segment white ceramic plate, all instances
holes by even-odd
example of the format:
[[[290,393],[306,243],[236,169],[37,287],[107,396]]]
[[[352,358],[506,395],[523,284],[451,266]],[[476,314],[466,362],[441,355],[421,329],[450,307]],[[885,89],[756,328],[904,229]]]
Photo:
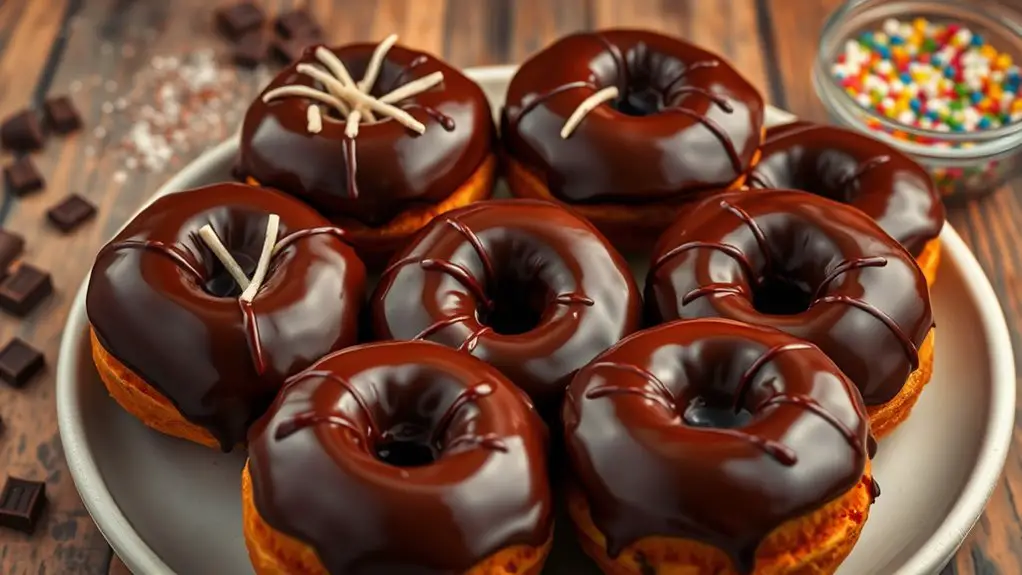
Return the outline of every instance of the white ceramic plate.
[[[936,572],[950,559],[979,517],[1000,475],[1010,443],[1015,407],[1015,373],[1007,328],[998,302],[983,271],[956,232],[947,225],[941,236],[944,254],[932,298],[939,327],[935,373],[909,420],[882,444],[872,467],[883,490],[856,547],[839,574],[892,573],[911,575]],[[223,454],[155,433],[122,411],[107,394],[90,361],[86,333],[85,282],[71,308],[63,338],[57,372],[57,404],[61,436],[71,473],[85,504],[112,547],[135,574],[252,575],[242,536],[239,484],[245,453]],[[227,179],[238,146],[233,138],[200,157],[160,189],[157,196]],[[599,572],[574,547],[570,529],[565,529],[545,572],[578,574]],[[468,70],[499,109],[513,67],[497,67]],[[767,117],[773,124],[790,119],[790,115],[771,108]]]

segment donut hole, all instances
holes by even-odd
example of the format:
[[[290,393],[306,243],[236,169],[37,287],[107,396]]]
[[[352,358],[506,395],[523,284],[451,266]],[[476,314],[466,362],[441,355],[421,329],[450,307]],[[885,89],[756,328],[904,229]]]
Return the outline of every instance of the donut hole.
[[[499,276],[492,286],[488,286],[487,292],[493,304],[491,309],[478,312],[480,322],[490,327],[495,333],[503,335],[519,335],[535,329],[540,323],[551,293],[547,287],[533,278],[526,278],[516,274],[506,273]]]
[[[682,418],[687,425],[694,427],[725,429],[740,428],[750,423],[754,415],[743,406],[735,406],[732,398],[726,394],[707,391],[690,399],[682,414]]]
[[[757,286],[753,290],[753,306],[758,312],[769,315],[793,315],[805,312],[810,307],[812,295],[810,288],[806,283],[788,277],[778,276],[771,276],[766,278]]]
[[[646,82],[634,82],[626,87],[624,95],[611,103],[612,107],[622,114],[631,116],[642,117],[659,113],[664,109],[664,101],[662,93]]]
[[[217,257],[210,255],[211,268],[208,273],[207,278],[202,286],[206,293],[216,298],[236,298],[241,295],[242,289]],[[257,264],[256,259],[243,252],[230,252],[244,272],[247,278],[252,276]]]
[[[439,454],[437,448],[432,445],[428,427],[414,424],[401,423],[383,432],[380,439],[374,447],[374,454],[380,461],[396,467],[418,467],[428,465],[436,461]]]

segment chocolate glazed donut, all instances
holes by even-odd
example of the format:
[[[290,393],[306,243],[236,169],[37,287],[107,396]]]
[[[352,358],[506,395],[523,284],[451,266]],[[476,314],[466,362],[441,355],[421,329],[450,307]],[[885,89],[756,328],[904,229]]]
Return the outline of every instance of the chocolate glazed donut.
[[[883,404],[898,395],[910,374],[919,366],[919,349],[934,324],[926,281],[911,255],[859,210],[813,194],[787,190],[768,190],[757,193],[742,192],[722,194],[706,200],[664,233],[655,250],[646,285],[647,313],[653,323],[680,318],[719,317],[774,327],[812,342],[826,352],[861,391],[867,406]]]
[[[283,86],[318,86],[314,80],[296,69],[301,64],[320,66],[313,46],[306,50],[301,58],[279,74],[249,108],[242,129],[238,175],[254,178],[259,184],[286,191],[315,206],[321,213],[346,228],[352,224],[379,225],[413,206],[440,203],[468,180],[492,154],[496,136],[489,104],[481,88],[459,71],[428,54],[395,45],[387,53],[370,94],[378,98],[404,84],[436,72],[443,72],[443,84],[397,104],[426,126],[425,133],[417,134],[391,118],[361,125],[356,139],[345,136],[345,121],[325,112],[320,133],[309,132],[307,114],[311,100],[297,96],[263,102],[264,95]],[[364,43],[331,49],[354,78],[361,78],[377,45]]]
[[[266,415],[251,428],[248,467],[255,510],[273,528],[311,546],[328,573],[353,575],[438,574],[465,573],[487,558],[516,545],[537,549],[549,544],[552,531],[552,500],[546,473],[546,431],[525,395],[492,367],[468,355],[428,342],[386,342],[355,347],[330,355],[291,379]],[[246,529],[247,542],[276,554],[291,545],[256,541]],[[501,567],[472,573],[504,573]]]
[[[748,177],[747,184],[753,188],[786,188],[804,190],[854,206],[873,218],[883,230],[899,242],[915,257],[919,257],[928,243],[938,237],[945,221],[945,209],[928,173],[913,160],[883,142],[846,129],[803,122],[796,122],[768,129],[762,148],[762,157]]]
[[[542,180],[555,198],[571,203],[646,203],[676,200],[691,191],[723,186],[739,178],[751,164],[761,141],[764,107],[761,95],[736,71],[716,55],[672,37],[639,30],[606,30],[575,34],[562,38],[524,63],[511,81],[502,118],[501,134],[506,152]],[[621,96],[591,111],[567,138],[560,132],[571,115],[587,97],[614,85]]]
[[[184,418],[210,431],[225,451],[244,441],[246,429],[270,403],[286,377],[301,370],[326,353],[356,342],[358,308],[364,295],[365,267],[342,240],[341,232],[301,202],[272,190],[236,184],[220,184],[161,197],[135,217],[97,256],[88,287],[86,310],[96,337],[106,351],[173,403]],[[267,222],[270,213],[280,215],[279,239],[261,290],[249,304],[237,297],[241,290],[199,236],[199,229],[208,223],[250,278],[264,242]]]
[[[375,335],[382,339],[426,339],[463,350],[495,366],[529,394],[543,410],[558,404],[565,386],[577,369],[641,325],[640,295],[625,261],[588,222],[552,203],[526,200],[490,200],[447,213],[433,220],[413,243],[405,248],[382,274],[371,302],[371,319]]]
[[[704,555],[690,564],[685,557],[705,553],[679,542],[677,547],[658,554],[659,563],[648,572],[697,572],[752,573],[761,542],[767,557],[786,559],[773,573],[831,572],[853,545],[864,516],[846,526],[847,513],[823,513],[778,537],[767,537],[787,522],[816,511],[852,490],[863,479],[870,481],[866,470],[871,447],[868,423],[859,394],[835,365],[816,346],[775,330],[716,318],[668,323],[630,336],[581,370],[568,388],[564,409],[565,433],[573,469],[587,509],[581,525],[595,525],[606,539],[606,546],[596,557],[614,561],[629,546],[651,535],[699,540],[727,553],[734,570]],[[849,542],[838,536],[839,557],[821,552],[819,559],[831,565],[804,565],[802,551],[794,547],[825,543],[838,522],[854,539]],[[633,548],[641,564],[652,558]],[[604,572],[629,573],[628,569],[608,570]],[[785,541],[793,547],[776,549]],[[871,499],[862,497],[867,511]]]

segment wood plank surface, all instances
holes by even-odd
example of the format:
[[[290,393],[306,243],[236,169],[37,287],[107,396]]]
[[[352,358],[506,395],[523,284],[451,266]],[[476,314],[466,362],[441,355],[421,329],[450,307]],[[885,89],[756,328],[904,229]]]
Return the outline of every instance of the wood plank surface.
[[[227,64],[227,44],[212,31],[212,12],[218,3],[207,0],[0,0],[0,116],[39,102],[45,94],[71,94],[84,116],[86,130],[65,139],[54,139],[34,158],[49,183],[45,193],[15,202],[6,194],[0,204],[0,225],[27,237],[26,260],[52,272],[57,294],[25,320],[0,319],[0,341],[17,334],[45,351],[50,368],[22,391],[0,387],[0,416],[7,425],[0,439],[1,472],[47,481],[51,504],[35,536],[0,531],[0,573],[123,574],[128,570],[113,555],[84,509],[67,472],[57,432],[53,394],[57,346],[68,307],[98,248],[174,171],[235,130],[246,105],[268,79],[271,70],[240,71]],[[306,5],[316,14],[331,42],[374,40],[396,31],[405,43],[439,54],[461,67],[519,62],[563,34],[596,27],[627,26],[655,29],[690,39],[727,57],[775,104],[811,119],[826,119],[811,87],[809,76],[820,27],[838,0],[442,0],[268,0],[260,3],[271,13]],[[949,218],[975,252],[992,281],[1009,320],[1017,362],[1022,366],[1022,278],[1022,184],[1006,187],[985,201],[953,210]],[[1013,490],[1022,489],[1022,461],[1017,448],[1011,452],[1005,475],[981,521],[945,573],[985,575],[1022,572],[1022,523]],[[165,128],[171,141],[176,130],[185,134],[162,147],[171,151],[159,170],[139,167],[154,150],[131,150],[145,140],[139,130],[156,129],[142,117],[147,107],[164,112],[179,99],[202,129]],[[73,190],[99,205],[99,216],[72,235],[61,235],[43,223],[45,209]],[[209,101],[219,95],[183,94],[180,82],[161,80],[184,67],[190,70],[192,83],[209,81],[201,74],[215,74],[209,85],[228,94],[220,102]],[[218,64],[208,65],[203,51],[212,51]]]

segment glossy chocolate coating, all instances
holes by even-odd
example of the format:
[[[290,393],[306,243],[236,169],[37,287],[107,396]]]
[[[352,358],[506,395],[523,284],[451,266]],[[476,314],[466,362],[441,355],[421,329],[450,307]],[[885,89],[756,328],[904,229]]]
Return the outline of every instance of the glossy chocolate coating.
[[[266,409],[286,377],[300,371],[325,354],[356,342],[358,310],[364,296],[365,268],[352,249],[338,238],[338,230],[301,202],[275,191],[238,184],[220,184],[161,197],[139,214],[100,251],[92,271],[86,304],[89,320],[105,350],[172,402],[186,419],[209,430],[226,451],[244,440],[247,427]],[[197,232],[207,222],[250,277],[261,252],[269,213],[280,215],[278,251],[273,257],[263,286],[249,306],[239,302],[239,290]]]
[[[546,429],[526,397],[494,368],[466,354],[428,342],[388,342],[358,346],[330,355],[291,379],[265,416],[253,426],[249,436],[251,472],[255,505],[261,517],[276,529],[311,545],[329,573],[349,575],[423,575],[460,574],[501,549],[514,545],[541,546],[552,533],[552,501],[546,472]],[[427,446],[434,452],[434,461],[413,467],[392,465],[377,457],[381,446],[397,438]]]
[[[912,159],[886,144],[862,134],[845,129],[802,122],[797,122],[769,129],[762,150],[762,157],[747,179],[748,186],[755,188],[787,188],[803,190],[855,206],[876,220],[880,227],[916,256],[920,255],[926,243],[938,236],[945,222],[944,206],[927,172]]]
[[[808,513],[852,489],[862,477],[867,459],[868,420],[856,390],[829,358],[814,346],[777,330],[718,319],[673,322],[634,334],[581,370],[568,388],[564,409],[566,441],[573,470],[588,503],[595,526],[607,537],[609,554],[616,556],[628,545],[646,536],[674,536],[699,540],[726,551],[739,571],[752,572],[757,545],[783,522]],[[714,411],[727,415],[714,423],[702,415]]]
[[[247,111],[242,130],[238,175],[252,177],[263,185],[286,191],[315,206],[323,215],[343,225],[344,218],[352,218],[366,225],[379,225],[413,205],[440,202],[462,185],[492,152],[496,135],[489,104],[481,88],[460,72],[432,56],[397,45],[389,49],[371,93],[379,97],[404,84],[438,71],[445,76],[442,85],[396,104],[427,126],[424,134],[417,134],[390,118],[360,125],[358,136],[353,141],[344,135],[346,122],[324,112],[321,132],[313,135],[307,131],[307,110],[310,100],[302,97],[284,97],[265,103],[260,94]],[[362,78],[376,44],[365,43],[332,49],[355,79]],[[295,69],[301,63],[319,65],[311,46],[299,60],[282,71],[262,93],[286,85],[316,86],[313,80]]]
[[[639,291],[624,260],[589,223],[554,203],[529,200],[490,200],[449,212],[432,220],[414,242],[401,251],[382,275],[371,301],[371,318],[375,336],[381,339],[427,339],[466,351],[496,367],[544,408],[559,402],[565,387],[578,368],[640,326],[641,306]],[[519,333],[504,333],[487,318],[501,316],[501,309],[520,318],[533,317],[531,328]]]
[[[854,208],[810,193],[788,190],[724,193],[705,200],[663,234],[656,247],[646,285],[647,312],[652,322],[683,318],[720,317],[777,328],[818,345],[861,390],[867,406],[885,403],[898,394],[910,373],[918,367],[918,348],[934,324],[926,281],[914,259],[868,216]]]
[[[650,202],[675,199],[693,190],[723,186],[733,181],[747,169],[762,139],[764,102],[754,87],[720,57],[677,39],[651,32],[632,30],[607,30],[570,35],[561,39],[526,61],[511,80],[502,117],[502,140],[505,151],[540,177],[556,197],[567,202]],[[616,85],[621,95],[617,101],[599,106],[589,113],[570,137],[562,140],[559,130],[582,101],[599,90]],[[659,112],[644,116],[626,114],[618,109],[631,106],[658,108]]]

